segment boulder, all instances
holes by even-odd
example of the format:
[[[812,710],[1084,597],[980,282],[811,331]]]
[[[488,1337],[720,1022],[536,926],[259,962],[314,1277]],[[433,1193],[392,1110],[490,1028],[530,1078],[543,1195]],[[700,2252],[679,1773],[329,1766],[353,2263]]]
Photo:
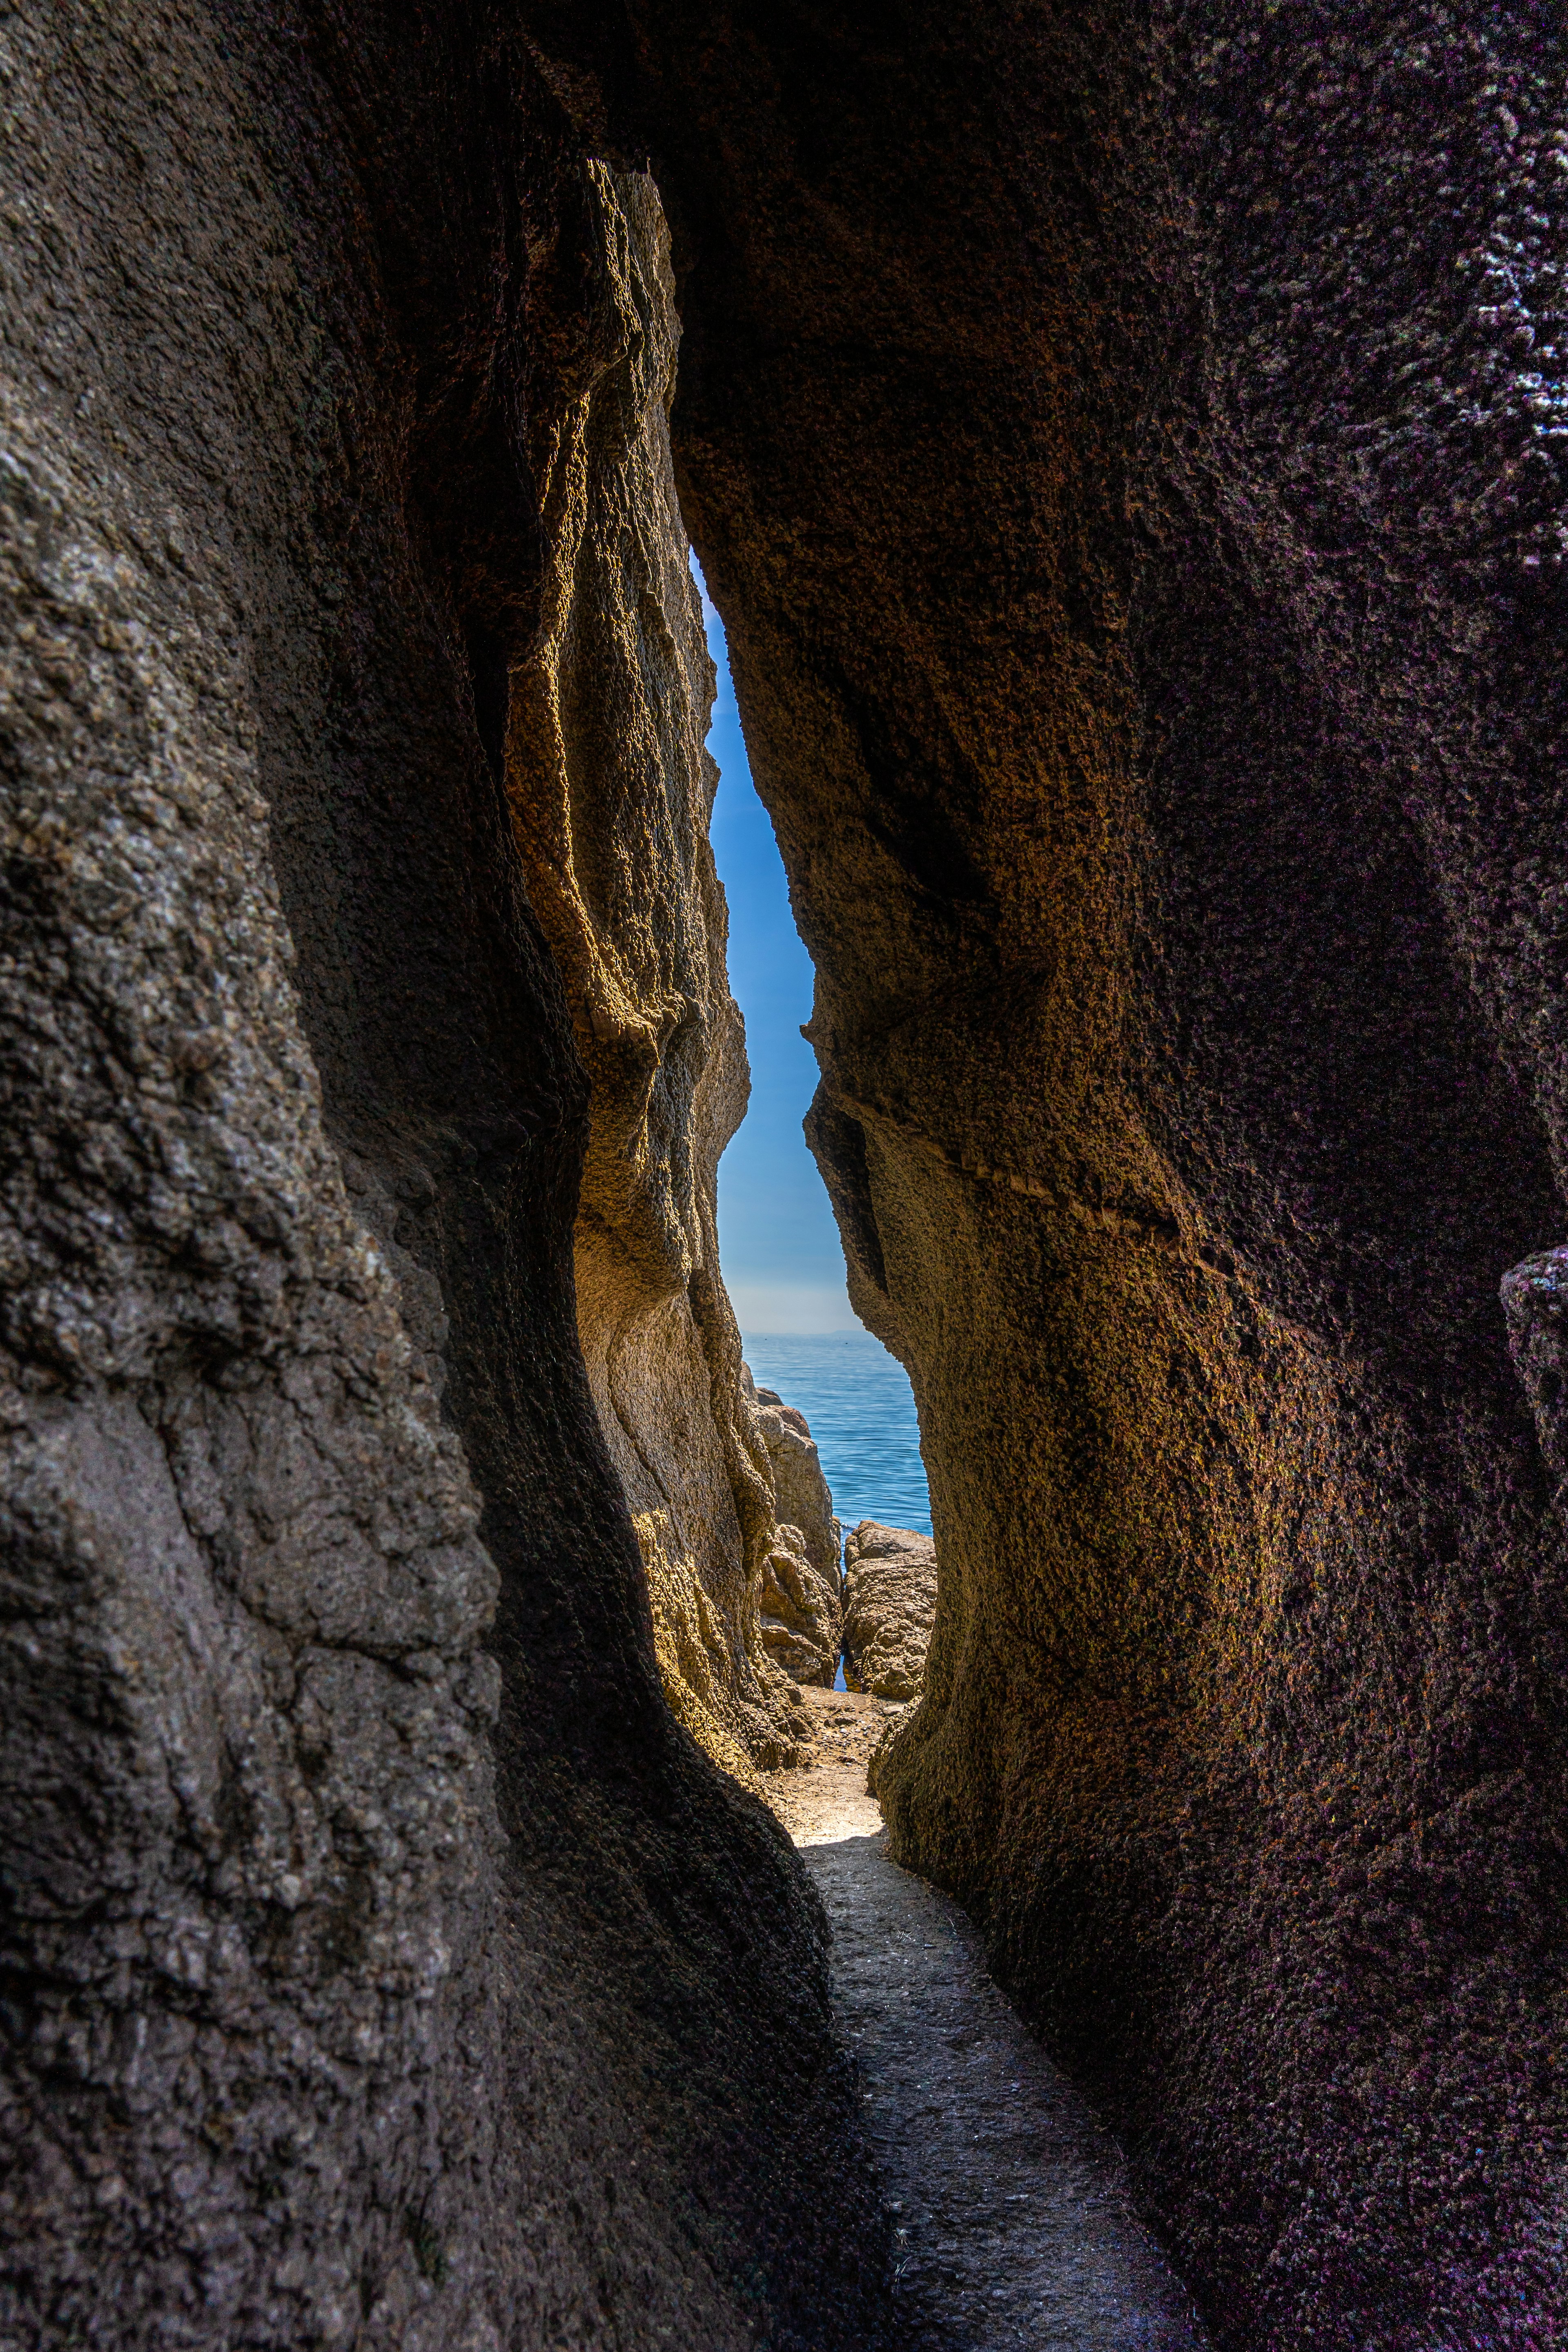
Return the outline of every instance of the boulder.
[[[806,1419],[774,1391],[757,1388],[749,1368],[742,1366],[742,1385],[752,1404],[774,1483],[777,1517],[771,1551],[763,1573],[761,1610],[762,1640],[771,1657],[799,1684],[831,1688],[837,1677],[842,1615],[839,1524],[833,1515],[832,1497]]]
[[[847,1538],[845,1549],[843,1643],[846,1679],[848,1688],[899,1701],[910,1701],[921,1694],[934,1615],[937,1588],[937,1560],[933,1539],[915,1532],[862,1520]]]
[[[802,1530],[786,1523],[778,1525],[765,1568],[761,1600],[761,1639],[774,1663],[799,1685],[832,1688],[837,1671],[841,1608],[836,1578],[831,1583],[818,1573],[809,1558]]]
[[[745,1372],[774,1478],[777,1515],[780,1522],[796,1526],[802,1533],[814,1565],[837,1586],[840,1573],[840,1545],[837,1523],[833,1515],[832,1496],[806,1418],[797,1408],[786,1404],[775,1390],[755,1387],[748,1367]]]

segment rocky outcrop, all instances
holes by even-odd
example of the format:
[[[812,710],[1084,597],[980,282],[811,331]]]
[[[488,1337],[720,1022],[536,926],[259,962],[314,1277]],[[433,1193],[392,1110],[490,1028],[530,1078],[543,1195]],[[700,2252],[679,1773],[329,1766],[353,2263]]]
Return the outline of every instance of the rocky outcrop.
[[[843,1651],[846,1682],[850,1689],[900,1702],[913,1701],[921,1693],[937,1600],[937,1561],[934,1541],[915,1532],[862,1520],[846,1538]]]
[[[1556,2079],[1566,1595],[1555,1433],[1544,1458],[1497,1297],[1502,1275],[1563,1239],[1568,1115],[1563,773],[1564,84],[1562,17],[1529,0],[1464,13],[1422,0],[1358,6],[975,7],[795,20],[753,1],[632,5],[535,16],[627,149],[649,155],[675,221],[685,338],[673,438],[687,520],[726,625],[749,746],[816,969],[817,1145],[838,1211],[857,1309],[910,1368],[943,1572],[924,1696],[879,1773],[897,1855],[973,1905],[1013,1992],[1105,2102],[1221,2338],[1233,2348],[1557,2342],[1568,2334],[1559,2214],[1568,2092]],[[1553,1433],[1552,1318],[1519,1298],[1521,1361]]]
[[[842,1621],[842,1587],[839,1526],[832,1511],[832,1497],[805,1416],[771,1390],[757,1388],[748,1368],[742,1367],[743,1386],[765,1448],[773,1482],[777,1520],[763,1583],[761,1609],[763,1639],[776,1662],[799,1684],[831,1688],[837,1678]]]
[[[840,1530],[833,1511],[833,1498],[806,1417],[771,1389],[757,1387],[748,1367],[742,1366],[742,1383],[763,1438],[773,1478],[777,1518],[797,1528],[816,1572],[836,1589],[840,1576]]]
[[[791,1524],[780,1524],[775,1529],[765,1572],[761,1606],[762,1637],[778,1665],[799,1684],[831,1688],[837,1675],[841,1607],[837,1587],[821,1577],[809,1558],[801,1531]]]
[[[1501,1278],[1500,1296],[1513,1362],[1534,1416],[1542,1461],[1558,1487],[1568,1474],[1568,1325],[1563,1317],[1568,1302],[1568,1249],[1561,1248],[1536,1255],[1510,1270]]]
[[[533,2352],[540,2346],[880,2342],[879,2214],[856,2156],[857,2110],[830,2030],[820,1913],[763,1810],[708,1764],[661,1696],[647,1574],[582,1353],[572,1265],[590,1126],[581,968],[552,954],[531,903],[518,826],[564,741],[574,793],[616,786],[570,639],[602,625],[646,807],[674,835],[702,814],[681,675],[703,681],[657,462],[669,349],[647,184],[595,166],[515,33],[462,5],[388,30],[370,11],[108,5],[92,10],[4,16],[3,719],[0,990],[0,2340],[32,2347],[395,2347],[401,2352]],[[649,1089],[649,1148],[614,1211],[637,1225],[671,1392],[695,1410],[692,1486],[731,1514],[708,1553],[683,1490],[672,1580],[694,1605],[740,1517],[734,1477],[773,1520],[735,1399],[700,1204],[738,1081],[695,842],[660,868],[664,926],[637,962],[620,934],[605,948],[626,1029],[605,1045]],[[738,1710],[766,1664],[739,1643],[714,1679]],[[572,849],[614,864],[622,837],[605,816]]]

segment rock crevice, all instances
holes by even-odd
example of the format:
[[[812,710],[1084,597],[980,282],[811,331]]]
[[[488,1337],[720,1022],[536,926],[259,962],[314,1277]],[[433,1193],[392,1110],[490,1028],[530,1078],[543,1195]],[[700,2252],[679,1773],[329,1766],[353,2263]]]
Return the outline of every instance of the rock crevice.
[[[1331,13],[1171,3],[1151,11],[914,10],[893,38],[861,17],[795,34],[760,7],[656,10],[537,17],[652,163],[673,222],[685,340],[672,436],[684,510],[726,629],[754,777],[773,818],[818,985],[811,1029],[824,1076],[811,1131],[838,1214],[856,1308],[910,1369],[942,1571],[922,1703],[878,1765],[895,1854],[971,1905],[1009,1989],[1108,2105],[1219,2341],[1240,2347],[1554,2341],[1568,2318],[1551,2223],[1568,2116],[1554,2080],[1563,1621],[1554,1346],[1531,1260],[1563,1232],[1559,614],[1564,482],[1556,384],[1564,211],[1562,29],[1524,0],[1465,23],[1426,0]]]
[[[5,17],[4,464],[0,464],[5,697],[0,1397],[6,1598],[0,1612],[0,2336],[22,2346],[495,2347],[880,2341],[882,2230],[828,2003],[821,1914],[763,1809],[709,1763],[667,1707],[635,1507],[655,1374],[692,1419],[671,1515],[674,1606],[714,1599],[695,1641],[720,1727],[776,1727],[760,1643],[726,1577],[754,1585],[773,1513],[711,1252],[711,1165],[744,1089],[703,827],[706,666],[660,436],[674,341],[652,192],[588,155],[517,36],[466,5],[393,34],[344,12],[120,6]],[[605,928],[572,936],[516,810],[542,811],[564,755],[569,793],[638,789],[662,826],[644,929],[616,928],[616,818],[606,804],[578,828],[572,865]],[[632,1270],[612,1315],[574,1293],[574,1249],[595,1209]],[[620,1332],[624,1418],[605,1409]]]
[[[808,1714],[762,1635],[768,1575],[820,1662],[832,1600],[746,1394],[714,1248],[713,1170],[745,1087],[706,827],[708,673],[680,514],[725,620],[749,746],[817,973],[815,1141],[839,1217],[855,1307],[910,1370],[942,1564],[921,1698],[877,1765],[895,1853],[970,1907],[1010,1993],[1104,2105],[1217,2342],[1238,2352],[1536,2347],[1568,2335],[1561,2234],[1564,1597],[1557,1296],[1568,1140],[1563,914],[1564,33],[1534,0],[1258,8],[1226,0],[795,16],[743,0],[456,5],[385,22],[345,1],[106,3],[4,16],[0,1400],[5,1517],[0,2336],[26,2344],[530,2347],[551,2340],[865,2348],[889,2340],[885,2231],[828,2003],[822,1911],[744,1778],[788,1755]]]

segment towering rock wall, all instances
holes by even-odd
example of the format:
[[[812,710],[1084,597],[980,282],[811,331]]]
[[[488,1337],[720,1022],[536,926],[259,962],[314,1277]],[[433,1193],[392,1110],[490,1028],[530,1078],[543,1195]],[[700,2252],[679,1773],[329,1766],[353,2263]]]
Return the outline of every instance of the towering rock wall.
[[[592,1081],[591,1119],[574,1240],[576,1312],[590,1385],[646,1564],[662,1681],[674,1709],[716,1760],[743,1778],[792,1760],[805,1723],[786,1676],[762,1644],[759,1604],[773,1537],[773,1478],[742,1381],[739,1335],[718,1266],[717,1161],[745,1110],[749,1082],[741,1015],[726,984],[727,913],[707,835],[718,772],[705,749],[714,680],[673,478],[667,428],[679,341],[664,219],[650,181],[588,161],[584,172],[599,260],[593,376],[578,398],[532,423],[532,451],[544,538],[540,625],[526,659],[512,669],[507,785],[530,898],[565,985],[576,1045]]]
[[[685,562],[643,432],[668,382],[651,199],[595,168],[523,47],[482,7],[426,13],[110,3],[95,10],[6,12],[0,559],[5,568],[0,1412],[5,1545],[0,1612],[0,2339],[30,2347],[508,2346],[879,2342],[879,2221],[858,2167],[853,2100],[828,2029],[820,1916],[772,1821],[700,1754],[661,1698],[646,1575],[581,1352],[572,1271],[591,1085],[574,1038],[587,990],[536,920],[513,812],[554,772],[541,679],[583,687],[559,640],[561,551],[570,543],[578,629],[636,605],[661,694],[693,666],[690,613],[661,592]],[[666,1283],[674,1229],[709,1367],[727,1346],[700,1212],[736,1067],[721,1033],[711,1055],[668,1047],[651,1095],[690,1082],[664,1144],[675,1208],[646,1244]],[[679,956],[632,968],[616,1004],[632,1030],[653,1002],[723,1031],[710,904]],[[599,482],[624,481],[632,554],[562,523],[556,462],[586,415]]]
[[[1552,1265],[1510,1286],[1520,1358],[1547,1424],[1545,1453],[1509,1353],[1499,1282],[1563,1230],[1562,296],[1568,134],[1559,20],[1528,0],[1461,16],[1431,5],[909,9],[891,16],[631,5],[534,12],[540,37],[575,73],[580,114],[648,151],[672,220],[686,341],[673,436],[686,514],[727,627],[748,740],[818,973],[816,1147],[837,1205],[857,1306],[909,1365],[920,1406],[943,1580],[924,1705],[879,1776],[900,1856],[963,1894],[1029,2011],[1115,2106],[1181,2259],[1233,2347],[1542,2344],[1568,2331],[1561,2235],[1568,2108],[1560,2083],[1564,1619]]]

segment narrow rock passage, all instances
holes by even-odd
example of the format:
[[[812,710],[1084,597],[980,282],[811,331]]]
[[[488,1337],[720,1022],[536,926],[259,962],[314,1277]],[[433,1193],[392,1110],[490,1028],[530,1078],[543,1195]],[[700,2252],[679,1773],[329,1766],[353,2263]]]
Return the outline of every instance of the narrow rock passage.
[[[834,2002],[864,2075],[868,2128],[899,2231],[898,2289],[911,2352],[1200,2352],[1207,2341],[1185,2294],[1132,2209],[1110,2138],[988,1977],[976,1932],[953,1903],[890,1861],[878,1805],[864,1793],[864,1761],[847,1756],[881,1728],[871,1702],[836,1694],[810,1694],[824,1720],[824,1761],[809,1772],[775,1775],[769,1790],[823,1896],[832,1925]]]

